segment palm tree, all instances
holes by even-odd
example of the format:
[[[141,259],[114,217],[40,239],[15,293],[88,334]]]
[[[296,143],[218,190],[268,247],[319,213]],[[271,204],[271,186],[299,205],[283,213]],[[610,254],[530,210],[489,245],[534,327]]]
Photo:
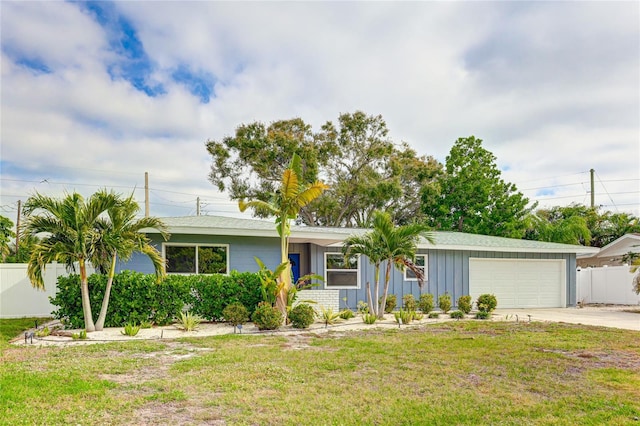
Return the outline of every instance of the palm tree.
[[[102,330],[105,322],[117,259],[118,257],[123,261],[129,260],[134,252],[140,252],[148,256],[154,267],[156,276],[160,281],[165,275],[165,262],[157,249],[150,244],[150,240],[139,231],[146,228],[151,228],[159,231],[165,240],[169,237],[166,226],[159,218],[147,217],[136,219],[136,215],[139,210],[139,206],[132,195],[121,201],[115,206],[107,210],[108,220],[102,217],[96,224],[102,235],[100,242],[100,249],[95,251],[92,261],[96,264],[108,265],[108,278],[99,315],[95,325],[97,331]]]
[[[283,173],[278,191],[273,195],[270,202],[259,200],[247,201],[239,200],[239,208],[242,213],[249,207],[256,211],[267,212],[275,217],[276,228],[281,240],[281,264],[286,262],[286,266],[280,275],[277,291],[276,305],[286,319],[288,293],[291,286],[291,267],[288,257],[289,238],[291,233],[291,221],[298,217],[300,210],[320,195],[328,186],[319,181],[309,184],[301,183],[302,177],[301,161],[298,155],[294,154],[289,166]]]
[[[374,278],[375,282],[374,298],[371,293],[370,283],[367,283],[368,301],[370,312],[382,318],[388,292],[392,267],[403,271],[407,268],[411,269],[417,276],[421,286],[423,281],[422,271],[413,263],[416,255],[418,240],[423,237],[433,244],[433,237],[427,225],[418,223],[399,226],[393,224],[390,214],[378,211],[373,214],[373,229],[364,235],[354,235],[347,238],[343,244],[343,254],[347,257],[355,255],[366,255],[375,268]],[[386,261],[383,294],[379,299],[379,283],[380,267],[382,263]]]
[[[43,238],[34,248],[29,258],[27,272],[33,287],[44,289],[43,272],[48,263],[55,261],[65,264],[68,269],[74,269],[74,263],[78,263],[81,285],[81,295],[86,332],[95,331],[90,304],[87,274],[87,262],[93,258],[100,242],[101,234],[96,225],[102,214],[120,204],[118,196],[112,192],[101,191],[91,196],[87,201],[78,193],[68,194],[61,200],[46,196],[37,193],[26,201],[24,209],[26,215],[24,233],[33,236],[44,234]]]

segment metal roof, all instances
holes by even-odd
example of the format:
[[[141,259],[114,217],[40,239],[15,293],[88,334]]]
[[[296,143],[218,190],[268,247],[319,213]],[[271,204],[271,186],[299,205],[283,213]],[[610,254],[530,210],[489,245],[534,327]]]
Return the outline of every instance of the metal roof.
[[[423,249],[522,252],[562,253],[593,254],[598,252],[597,248],[574,245],[515,239],[457,232],[451,232],[433,231],[435,244],[431,244],[423,237],[418,246]],[[261,237],[278,237],[274,222],[266,220],[237,218],[218,216],[185,216],[159,218],[168,226],[170,234],[219,235]],[[340,246],[341,242],[349,235],[366,233],[368,229],[356,228],[344,228],[314,227],[298,225],[293,225],[290,243],[312,243],[324,246]],[[157,233],[153,229],[142,230],[147,233]]]

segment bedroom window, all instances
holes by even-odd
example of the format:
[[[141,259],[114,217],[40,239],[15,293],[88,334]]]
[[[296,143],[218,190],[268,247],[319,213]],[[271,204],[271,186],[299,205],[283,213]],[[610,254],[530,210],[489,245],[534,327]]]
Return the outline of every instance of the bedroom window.
[[[228,273],[228,246],[226,245],[170,244],[164,244],[164,255],[166,262],[166,272],[170,274],[213,274],[217,273],[224,274]]]
[[[359,264],[359,256],[352,256],[345,261],[344,256],[340,253],[325,253],[325,288],[338,289],[360,289]]]
[[[428,256],[425,254],[417,254],[414,262],[417,267],[423,271],[424,279],[425,283],[428,279],[428,267],[427,269],[428,261]],[[407,268],[405,269],[404,280],[407,281],[417,281],[417,277],[416,277],[415,273]]]

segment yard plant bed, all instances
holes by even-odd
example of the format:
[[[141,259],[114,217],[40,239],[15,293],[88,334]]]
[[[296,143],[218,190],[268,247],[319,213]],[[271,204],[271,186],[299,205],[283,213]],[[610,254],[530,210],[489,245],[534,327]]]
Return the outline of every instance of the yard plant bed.
[[[640,424],[640,332],[564,324],[461,321],[421,326],[416,329],[370,330],[319,334],[303,331],[289,335],[232,335],[159,341],[138,341],[67,347],[10,346],[0,342],[0,424],[147,424],[207,424],[214,425],[259,424],[469,424],[594,424]]]

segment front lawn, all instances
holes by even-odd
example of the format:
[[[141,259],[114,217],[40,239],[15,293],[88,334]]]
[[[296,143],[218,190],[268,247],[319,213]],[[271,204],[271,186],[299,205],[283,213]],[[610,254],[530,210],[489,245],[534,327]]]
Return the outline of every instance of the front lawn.
[[[5,347],[0,364],[0,421],[4,424],[280,424],[391,424],[467,425],[490,424],[518,425],[527,424],[637,424],[640,417],[640,332],[562,324],[461,321],[428,325],[415,330],[369,330],[358,332],[333,332],[317,335],[303,331],[295,335],[232,335],[164,341],[129,342],[70,347]]]
[[[47,318],[27,317],[29,318],[7,319],[0,319],[0,349],[3,344],[13,339],[26,330],[35,327],[35,320],[41,325],[44,324],[52,318]]]

